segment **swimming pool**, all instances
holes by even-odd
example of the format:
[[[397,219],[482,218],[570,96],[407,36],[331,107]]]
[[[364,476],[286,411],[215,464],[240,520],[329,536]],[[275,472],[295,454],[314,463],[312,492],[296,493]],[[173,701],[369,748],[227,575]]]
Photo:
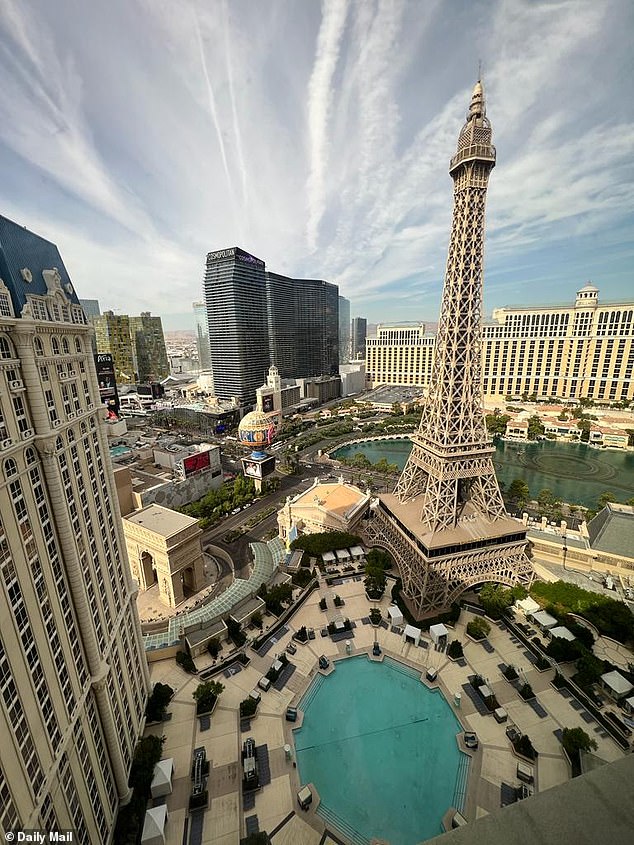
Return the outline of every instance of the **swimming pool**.
[[[314,782],[321,800],[318,812],[327,823],[357,842],[368,842],[373,838],[384,838],[393,845],[413,845],[442,832],[441,821],[449,806],[463,809],[470,757],[459,751],[455,736],[462,728],[441,693],[427,689],[419,680],[420,673],[386,657],[382,663],[360,656],[337,661],[335,672],[328,676],[318,676],[299,703],[304,715],[302,727],[294,732],[296,758],[302,784]]]
[[[116,458],[114,457],[119,457],[132,451],[129,447],[122,445],[117,445],[110,447],[110,453],[111,457]]]

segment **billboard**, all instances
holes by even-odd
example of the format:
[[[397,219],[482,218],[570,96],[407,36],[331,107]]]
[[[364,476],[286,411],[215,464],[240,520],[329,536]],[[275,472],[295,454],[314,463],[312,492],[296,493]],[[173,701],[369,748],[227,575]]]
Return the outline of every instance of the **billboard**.
[[[274,411],[274,397],[272,393],[268,395],[262,395],[262,409],[264,413],[270,413]]]
[[[118,418],[120,411],[120,405],[117,388],[115,375],[113,355],[105,353],[98,353],[94,357],[101,402],[105,405],[109,412],[115,414]]]
[[[257,479],[261,479],[271,474],[275,468],[275,456],[270,456],[261,461],[257,461],[250,458],[242,458],[243,471],[245,476]]]
[[[184,458],[182,462],[183,469],[182,476],[186,478],[196,473],[210,469],[210,449],[202,452],[197,452]]]

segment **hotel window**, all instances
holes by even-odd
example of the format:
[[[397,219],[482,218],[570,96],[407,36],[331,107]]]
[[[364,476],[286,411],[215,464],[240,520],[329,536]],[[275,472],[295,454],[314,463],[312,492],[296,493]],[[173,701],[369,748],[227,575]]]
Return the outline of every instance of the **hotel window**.
[[[40,338],[36,336],[33,342],[36,357],[42,357],[44,354],[44,350],[42,342]]]

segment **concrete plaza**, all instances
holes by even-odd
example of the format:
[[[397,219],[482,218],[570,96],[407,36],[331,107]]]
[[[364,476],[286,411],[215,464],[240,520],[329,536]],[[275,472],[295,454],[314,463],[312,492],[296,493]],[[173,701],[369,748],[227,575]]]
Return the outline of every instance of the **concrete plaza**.
[[[383,652],[424,673],[430,666],[438,670],[439,685],[449,702],[475,672],[485,679],[513,724],[530,738],[539,755],[535,770],[537,791],[543,791],[569,780],[570,770],[554,731],[564,728],[581,727],[598,742],[596,756],[610,762],[623,756],[621,749],[592,722],[588,724],[566,698],[551,686],[553,671],[538,672],[507,632],[493,625],[488,639],[493,653],[466,638],[465,628],[472,615],[465,610],[448,640],[457,638],[464,644],[465,667],[451,661],[425,637],[428,648],[407,643],[395,632],[361,623],[372,606],[365,596],[363,581],[349,578],[334,588],[322,582],[290,621],[289,629],[263,658],[249,648],[250,665],[231,677],[215,676],[225,687],[211,720],[210,730],[201,731],[192,694],[201,679],[183,672],[172,659],[151,664],[152,681],[170,684],[176,691],[169,709],[173,717],[161,725],[148,728],[147,732],[166,735],[163,757],[174,757],[173,791],[167,798],[169,817],[165,832],[167,845],[183,845],[183,834],[191,786],[190,773],[193,749],[204,745],[210,765],[208,810],[204,811],[201,842],[205,845],[236,845],[246,834],[245,818],[257,814],[259,828],[270,833],[274,845],[315,845],[333,842],[314,806],[307,812],[301,812],[295,796],[301,784],[292,759],[287,760],[283,745],[293,745],[291,724],[284,720],[286,707],[296,703],[318,671],[318,656],[324,654],[333,660],[345,658],[345,642],[333,643],[330,637],[320,637],[320,629],[340,614],[356,622],[351,653],[370,653],[376,635]],[[470,699],[463,694],[460,709],[455,711],[465,729],[476,731],[481,745],[472,755],[471,770],[464,814],[469,821],[500,808],[500,783],[518,785],[516,756],[505,733],[506,724],[498,724],[492,715],[479,715]],[[297,647],[297,653],[288,657],[297,668],[283,689],[265,691],[248,733],[240,732],[239,705],[270,667],[276,653],[284,651],[294,632],[304,625],[315,630],[317,638]],[[254,809],[243,811],[241,784],[241,747],[246,736],[253,736],[257,746],[268,745],[271,781],[256,794]],[[533,689],[547,716],[540,717],[502,676],[499,664],[513,664]],[[206,655],[196,661],[199,669],[207,668],[213,661]],[[388,592],[379,605],[385,618],[390,601]],[[336,593],[345,601],[345,606],[335,610],[332,600]],[[327,597],[328,611],[318,609],[321,596]],[[341,843],[349,841],[339,831],[331,831]],[[446,808],[439,808],[439,825]]]

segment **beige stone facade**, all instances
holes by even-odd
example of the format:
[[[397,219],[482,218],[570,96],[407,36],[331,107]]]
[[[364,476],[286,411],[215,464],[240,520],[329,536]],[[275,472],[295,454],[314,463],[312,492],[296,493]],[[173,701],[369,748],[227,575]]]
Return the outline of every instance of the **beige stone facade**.
[[[574,303],[554,306],[506,307],[494,309],[492,319],[482,328],[482,387],[485,395],[518,397],[535,395],[539,399],[550,397],[569,399],[589,398],[597,401],[613,402],[634,399],[634,302],[601,304],[597,287],[587,284],[579,290]],[[366,344],[366,363],[368,386],[375,387],[383,384],[416,385],[426,389],[429,384],[435,339],[425,334],[421,323],[418,330],[407,326],[379,326],[376,338],[369,338]]]
[[[196,519],[157,505],[153,504],[123,518],[124,534],[133,576],[138,582],[142,590],[147,590],[157,584],[160,599],[168,606],[175,607],[204,586],[203,559],[201,543],[202,532]]]
[[[340,531],[355,534],[360,528],[361,521],[369,506],[370,496],[353,485],[345,483],[341,480],[331,483],[319,483],[317,479],[309,489],[293,498],[289,497],[284,506],[278,513],[279,537],[286,542],[292,527],[297,530],[298,535],[331,531]]]
[[[368,387],[373,388],[387,384],[427,387],[431,376],[435,344],[435,336],[425,334],[425,325],[421,323],[416,325],[394,324],[379,324],[376,337],[366,339],[366,382]]]
[[[123,539],[91,343],[92,333],[55,245],[0,216],[0,395],[0,691],[0,832],[19,829],[74,830],[75,842],[108,844],[120,801],[129,797],[128,777],[134,750],[143,727],[149,677],[135,602],[137,587],[131,577]]]

